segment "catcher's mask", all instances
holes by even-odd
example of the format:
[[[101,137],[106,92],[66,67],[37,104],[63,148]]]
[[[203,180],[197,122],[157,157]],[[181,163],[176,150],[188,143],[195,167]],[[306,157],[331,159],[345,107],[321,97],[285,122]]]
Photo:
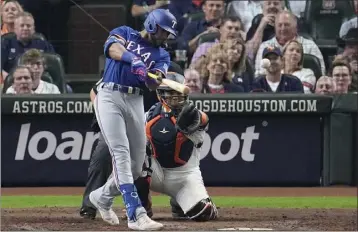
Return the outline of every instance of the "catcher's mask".
[[[156,90],[158,99],[167,110],[171,110],[175,112],[179,112],[188,101],[188,95],[178,92],[172,89],[166,85],[162,83]],[[184,82],[184,76],[174,72],[168,72],[165,79],[169,79],[177,82],[183,84]]]

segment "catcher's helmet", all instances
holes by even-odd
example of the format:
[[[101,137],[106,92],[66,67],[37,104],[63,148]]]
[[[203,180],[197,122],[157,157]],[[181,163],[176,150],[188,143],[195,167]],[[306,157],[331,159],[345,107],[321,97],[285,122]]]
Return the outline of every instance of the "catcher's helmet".
[[[169,12],[169,10],[161,9],[156,9],[149,13],[144,23],[145,30],[149,33],[152,34],[156,33],[158,25],[160,27],[171,34],[176,37],[177,35],[176,26],[177,28],[177,21],[174,15]]]
[[[172,89],[166,85],[162,83],[158,87],[156,91],[158,99],[163,105],[163,106],[172,110],[180,110],[188,101],[188,95],[180,93]],[[183,84],[184,82],[184,76],[178,73],[174,72],[168,72],[165,79],[169,79],[176,82]]]

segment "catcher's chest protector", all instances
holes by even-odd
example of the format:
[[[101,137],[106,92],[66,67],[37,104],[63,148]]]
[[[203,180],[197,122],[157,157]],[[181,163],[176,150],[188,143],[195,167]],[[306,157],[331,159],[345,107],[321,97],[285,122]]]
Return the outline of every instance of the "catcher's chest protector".
[[[158,161],[161,166],[165,168],[173,168],[182,166],[187,163],[191,156],[194,147],[194,143],[190,140],[183,134],[175,129],[176,118],[170,113],[162,112],[162,108],[161,104],[157,104],[159,105],[148,115],[146,129],[146,134],[149,141],[151,145],[151,151],[153,155]]]

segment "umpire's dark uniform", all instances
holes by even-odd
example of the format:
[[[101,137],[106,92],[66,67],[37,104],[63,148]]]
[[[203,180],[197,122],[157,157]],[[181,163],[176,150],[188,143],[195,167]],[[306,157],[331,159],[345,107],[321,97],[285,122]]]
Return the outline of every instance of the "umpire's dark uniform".
[[[107,145],[101,133],[98,139],[91,157],[88,169],[88,175],[85,190],[83,195],[82,206],[79,214],[83,217],[87,217],[93,219],[95,218],[96,214],[96,208],[92,204],[89,199],[89,194],[93,191],[99,188],[105,184],[112,171],[111,156]],[[93,121],[91,127],[94,132],[101,132],[95,115]],[[93,86],[93,90],[97,95],[97,85]]]

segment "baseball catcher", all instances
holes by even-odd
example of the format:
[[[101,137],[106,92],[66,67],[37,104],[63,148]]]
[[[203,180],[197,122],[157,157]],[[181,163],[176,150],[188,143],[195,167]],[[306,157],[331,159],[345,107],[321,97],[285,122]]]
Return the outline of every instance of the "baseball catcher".
[[[171,197],[172,213],[174,217],[178,217],[190,219],[197,221],[207,221],[217,218],[218,212],[216,207],[210,198],[204,185],[200,169],[199,170],[200,151],[203,144],[205,132],[208,126],[208,116],[204,113],[195,108],[193,104],[189,104],[188,100],[188,96],[177,92],[162,84],[156,89],[159,102],[152,106],[146,115],[147,156],[144,167],[143,176],[135,181],[139,197],[146,209],[151,208],[151,203],[148,189],[165,194]],[[168,72],[167,78],[180,83],[184,83],[184,77],[180,74]]]

